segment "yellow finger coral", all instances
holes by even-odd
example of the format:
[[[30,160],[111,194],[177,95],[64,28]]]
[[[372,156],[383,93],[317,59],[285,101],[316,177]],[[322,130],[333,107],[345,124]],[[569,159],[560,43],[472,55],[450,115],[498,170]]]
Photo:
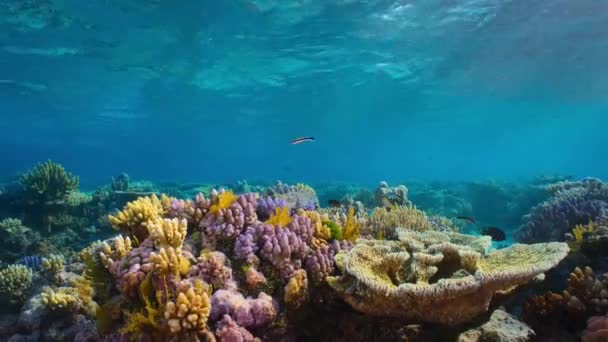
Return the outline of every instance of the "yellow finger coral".
[[[306,211],[300,208],[297,213],[299,215],[308,217],[311,221],[311,223],[315,229],[314,236],[315,239],[312,241],[312,245],[317,248],[323,245],[326,245],[328,240],[330,240],[331,236],[331,231],[329,227],[325,224],[323,224],[323,220],[321,216],[318,212],[314,211]]]
[[[172,334],[176,334],[194,332],[204,333],[207,329],[207,321],[210,315],[211,307],[209,296],[201,282],[198,280],[196,284],[187,286],[181,285],[178,290],[175,301],[168,301],[165,308],[164,317],[167,321],[167,323]]]
[[[165,246],[178,247],[182,246],[187,234],[187,219],[164,219],[159,217],[154,220],[148,226],[149,233],[153,240],[156,246]]]
[[[478,247],[484,245],[473,238],[456,233],[431,232],[399,236],[402,241],[360,240],[351,250],[338,253],[335,262],[344,275],[337,277],[328,277],[327,281],[343,299],[356,309],[370,315],[386,316],[451,325],[461,324],[473,319],[486,311],[494,293],[508,291],[529,281],[558,264],[569,253],[566,243],[548,243],[529,245],[516,245],[487,254]],[[437,234],[445,234],[443,242],[438,242]]]
[[[31,269],[24,265],[10,265],[0,271],[0,295],[13,303],[21,303],[27,299],[30,294],[32,286],[32,280],[33,274]]]
[[[108,218],[114,228],[121,231],[128,236],[135,239],[135,242],[140,243],[149,236],[148,227],[154,220],[161,218],[166,209],[161,201],[157,196],[153,194],[149,197],[140,197],[134,201],[128,203],[123,209],[115,215],[109,215]],[[167,198],[163,196],[164,201]]]
[[[90,318],[94,318],[98,309],[97,303],[93,300],[94,290],[90,281],[83,277],[77,277],[70,282],[72,286],[56,288],[45,287],[40,294],[41,303],[47,310],[56,311],[62,311],[74,313],[78,312],[86,314]]]
[[[172,275],[179,279],[181,278],[181,275],[186,275],[190,269],[190,265],[189,258],[186,256],[184,251],[180,248],[166,247],[168,248],[161,248],[158,253],[152,252],[150,255],[149,259],[152,264],[153,270],[156,274],[163,275]]]
[[[52,255],[42,259],[42,268],[56,280],[58,279],[59,272],[63,271],[65,265],[65,258],[61,255]]]
[[[113,262],[121,259],[127,256],[132,249],[132,245],[131,240],[129,237],[124,238],[119,235],[111,240],[112,246],[105,241],[100,245],[99,257],[101,262],[107,270],[109,269]]]

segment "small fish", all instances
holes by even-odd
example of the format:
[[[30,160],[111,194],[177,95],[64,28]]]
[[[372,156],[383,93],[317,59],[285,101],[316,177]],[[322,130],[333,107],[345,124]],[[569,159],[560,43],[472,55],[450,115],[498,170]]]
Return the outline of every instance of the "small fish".
[[[501,229],[497,227],[484,227],[481,233],[483,235],[487,235],[491,236],[494,241],[503,241],[506,239],[506,235],[504,231]]]
[[[476,220],[472,217],[464,216],[458,216],[455,218],[467,221],[473,224],[476,224]]]
[[[382,200],[382,204],[385,209],[389,212],[397,206],[396,204],[396,200],[392,200],[387,197],[383,197]]]
[[[328,199],[328,205],[333,208],[338,208],[342,207],[342,204],[337,200],[330,199],[329,201]]]
[[[39,269],[42,265],[43,258],[37,255],[33,255],[35,256],[25,256],[21,258],[17,261],[17,264],[21,264],[26,266],[32,269]]]
[[[297,138],[291,141],[291,144],[299,144],[307,142],[314,142],[315,140],[315,138],[313,137],[299,137],[301,138]]]

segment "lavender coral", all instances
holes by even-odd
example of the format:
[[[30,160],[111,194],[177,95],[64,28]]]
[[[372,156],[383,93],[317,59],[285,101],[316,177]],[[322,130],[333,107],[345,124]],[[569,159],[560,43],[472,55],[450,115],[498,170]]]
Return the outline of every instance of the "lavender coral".
[[[227,314],[233,318],[238,325],[247,328],[253,328],[265,326],[271,323],[277,317],[277,304],[272,297],[263,292],[259,293],[258,298],[246,298],[239,292],[235,289],[222,289],[215,292],[211,298],[211,319],[217,319]]]
[[[223,206],[228,205],[225,201],[223,204],[221,199],[218,199],[218,204],[214,204],[215,210],[211,210],[201,222],[202,238],[203,246],[212,249],[217,247],[220,242],[234,239],[248,226],[257,222],[257,216],[256,211],[257,199],[255,194],[246,194],[240,196],[234,200],[225,208]],[[222,197],[221,193],[218,197]]]
[[[563,239],[564,235],[578,224],[587,224],[590,220],[594,220],[602,213],[603,209],[608,208],[608,185],[597,179],[587,179],[580,182],[563,182],[550,186],[549,190],[553,193],[553,197],[533,208],[531,212],[524,217],[524,221],[516,235],[517,240],[524,242],[554,241]]]

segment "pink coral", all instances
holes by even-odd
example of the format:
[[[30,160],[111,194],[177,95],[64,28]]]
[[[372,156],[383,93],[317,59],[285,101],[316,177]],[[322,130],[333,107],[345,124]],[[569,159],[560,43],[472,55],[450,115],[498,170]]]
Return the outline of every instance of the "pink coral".
[[[224,287],[228,283],[232,281],[232,269],[227,264],[227,258],[222,252],[205,252],[197,259],[197,263],[190,271],[190,276],[198,277],[205,282],[211,284],[214,289],[219,289]]]
[[[589,319],[587,323],[587,329],[583,332],[582,337],[582,342],[603,342],[608,341],[608,316],[594,316]]]
[[[153,241],[150,239],[146,239],[140,246],[132,250],[127,257],[113,262],[110,267],[110,271],[117,279],[117,288],[126,296],[132,298],[136,298],[138,294],[138,289],[140,284],[145,278],[147,273],[151,271],[152,267],[148,257],[153,250]]]
[[[244,228],[257,222],[256,206],[257,198],[255,194],[245,194],[238,197],[229,208],[220,208],[217,213],[208,212],[200,224],[202,231],[202,240],[203,246],[212,249],[216,248],[218,243],[223,240],[236,238],[242,232]]]
[[[245,297],[239,292],[234,289],[223,289],[215,292],[211,299],[211,304],[212,308],[210,318],[215,319],[227,314],[233,317],[237,324],[246,328],[254,327],[262,327],[272,322],[277,316],[277,305],[272,297],[263,292],[260,293],[257,298]]]
[[[262,340],[254,337],[249,331],[244,328],[240,326],[228,315],[224,315],[221,321],[218,322],[216,334],[219,338],[221,342],[257,342]]]

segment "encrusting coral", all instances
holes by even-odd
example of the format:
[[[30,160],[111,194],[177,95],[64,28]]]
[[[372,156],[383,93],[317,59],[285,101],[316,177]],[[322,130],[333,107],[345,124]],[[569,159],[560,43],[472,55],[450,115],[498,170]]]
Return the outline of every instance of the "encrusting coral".
[[[351,249],[336,256],[337,264],[344,274],[339,277],[327,277],[328,282],[346,302],[358,310],[371,315],[398,317],[415,320],[453,325],[466,322],[485,312],[494,293],[508,291],[531,280],[538,275],[552,268],[568,254],[568,246],[564,243],[549,243],[529,245],[515,245],[485,255],[471,239],[467,242],[462,234],[432,232],[434,236],[430,237],[423,233],[413,234],[404,234],[401,228],[400,241],[362,240]],[[448,241],[437,241],[436,234],[446,234]]]

